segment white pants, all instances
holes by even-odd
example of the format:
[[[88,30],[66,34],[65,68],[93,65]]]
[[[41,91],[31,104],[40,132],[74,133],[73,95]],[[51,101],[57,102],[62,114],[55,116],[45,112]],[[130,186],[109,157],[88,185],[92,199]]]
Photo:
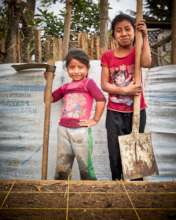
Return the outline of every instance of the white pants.
[[[58,130],[58,145],[56,173],[56,179],[67,179],[68,177],[71,173],[73,163],[75,157],[77,160],[81,179],[96,180],[96,178],[93,166],[92,159],[93,141],[92,136],[92,132],[91,128],[87,128],[83,127],[79,128],[67,128],[59,125]]]

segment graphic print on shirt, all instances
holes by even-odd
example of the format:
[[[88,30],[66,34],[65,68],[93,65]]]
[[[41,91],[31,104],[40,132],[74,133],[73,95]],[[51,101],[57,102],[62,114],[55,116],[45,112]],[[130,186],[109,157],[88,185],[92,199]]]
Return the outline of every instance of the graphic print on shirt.
[[[68,94],[64,97],[65,101],[65,103],[63,111],[62,116],[68,118],[84,118],[84,117],[86,114],[86,97],[77,93],[71,93],[73,94]]]
[[[124,65],[120,65],[120,66],[113,68],[111,68],[110,73],[111,71],[111,76],[113,84],[114,84],[119,87],[124,87],[129,85],[129,84],[132,80],[132,76],[134,68],[134,65],[130,65],[128,66]],[[128,105],[126,106],[131,106],[133,102],[133,100],[131,96],[117,95],[111,95],[110,98],[111,102],[121,104],[119,103]]]

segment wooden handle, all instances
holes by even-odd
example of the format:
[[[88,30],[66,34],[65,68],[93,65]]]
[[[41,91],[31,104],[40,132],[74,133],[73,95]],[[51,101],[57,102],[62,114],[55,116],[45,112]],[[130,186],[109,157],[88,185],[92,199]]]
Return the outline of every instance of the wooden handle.
[[[43,146],[42,163],[42,179],[47,179],[48,161],[48,151],[49,139],[50,121],[51,103],[52,86],[53,82],[55,68],[54,65],[54,61],[52,60],[50,60],[46,63],[48,63],[46,70],[48,76],[47,77],[45,93],[45,111],[44,124],[43,141]]]
[[[136,36],[135,34],[136,39],[135,52],[135,66],[134,79],[136,84],[141,84],[141,60],[142,42],[143,42],[142,38],[142,34],[141,32],[136,30]],[[133,114],[133,119],[132,132],[139,132],[140,116],[140,101],[141,97],[140,95],[138,96],[134,96]],[[137,0],[136,3],[137,1],[136,13],[137,11],[136,19],[136,23],[142,19],[143,19],[142,10],[143,7],[142,0]]]

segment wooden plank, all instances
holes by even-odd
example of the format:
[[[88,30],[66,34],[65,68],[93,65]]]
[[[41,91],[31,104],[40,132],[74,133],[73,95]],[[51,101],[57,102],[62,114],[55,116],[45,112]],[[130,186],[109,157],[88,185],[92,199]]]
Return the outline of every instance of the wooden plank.
[[[68,219],[73,220],[94,220],[98,219],[99,220],[105,220],[103,219],[110,220],[122,219],[127,220],[138,220],[137,217],[132,209],[121,210],[119,209],[103,209],[105,210],[97,209],[76,209],[74,210],[70,209],[68,215]],[[7,220],[22,220],[20,219],[27,220],[46,220],[50,219],[55,220],[65,220],[66,218],[66,210],[64,209],[60,210],[56,209],[46,209],[42,210],[36,209],[32,209],[26,208],[28,209],[4,209],[0,211],[0,219]],[[144,210],[140,209],[136,210],[138,211],[139,215],[142,220],[175,220],[176,214],[176,210],[166,209],[168,210],[160,210],[162,209],[154,210]]]
[[[35,220],[42,219],[60,219],[58,220],[66,219],[66,213],[68,213],[68,219],[75,220],[92,220],[101,219],[114,220],[112,219],[138,220],[136,213],[136,211],[142,220],[171,220],[176,219],[176,182],[133,182],[111,181],[72,181],[46,180],[0,180],[0,200],[1,204],[0,215],[0,219],[6,220],[7,219],[22,219],[26,220],[29,219]],[[69,186],[69,194],[68,191],[68,184]],[[129,199],[130,196],[131,202]]]
[[[72,192],[104,192],[108,193],[116,192],[116,193],[120,192],[124,192],[124,188],[123,185],[124,185],[127,191],[130,192],[152,192],[156,193],[163,192],[176,192],[176,183],[175,181],[171,182],[158,182],[136,181],[131,181],[127,182],[117,181],[81,181],[71,180],[73,181],[69,181],[69,191]],[[39,192],[37,191],[44,192],[65,192],[67,188],[68,184],[68,181],[64,180],[60,181],[61,180],[2,180],[1,178],[0,183],[0,192],[11,190],[10,189],[13,183],[14,185],[11,191],[14,192]]]
[[[122,209],[127,208],[131,208],[131,204],[126,193],[127,192],[115,193],[102,193],[98,192],[88,193],[79,193],[81,192],[67,194],[67,192],[58,193],[56,192],[37,192],[33,193],[29,192],[11,192],[5,202],[2,208],[8,207],[9,208],[66,208],[67,206],[66,200],[69,195],[69,208],[120,208]],[[176,193],[157,193],[159,194],[153,193],[128,193],[133,203],[136,208],[176,208]],[[0,198],[4,198],[5,194],[4,192],[0,194]]]

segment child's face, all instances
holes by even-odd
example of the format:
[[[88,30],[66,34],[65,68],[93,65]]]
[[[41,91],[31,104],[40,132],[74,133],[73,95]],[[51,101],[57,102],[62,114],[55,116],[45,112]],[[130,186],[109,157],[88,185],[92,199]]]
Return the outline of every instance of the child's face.
[[[134,29],[132,25],[129,21],[125,20],[118,22],[115,27],[114,33],[114,37],[120,47],[129,47],[133,45],[134,39]]]
[[[67,68],[68,73],[70,78],[74,81],[78,81],[83,79],[87,77],[88,73],[88,67],[84,64],[78,60],[74,59],[72,59],[68,65]]]

